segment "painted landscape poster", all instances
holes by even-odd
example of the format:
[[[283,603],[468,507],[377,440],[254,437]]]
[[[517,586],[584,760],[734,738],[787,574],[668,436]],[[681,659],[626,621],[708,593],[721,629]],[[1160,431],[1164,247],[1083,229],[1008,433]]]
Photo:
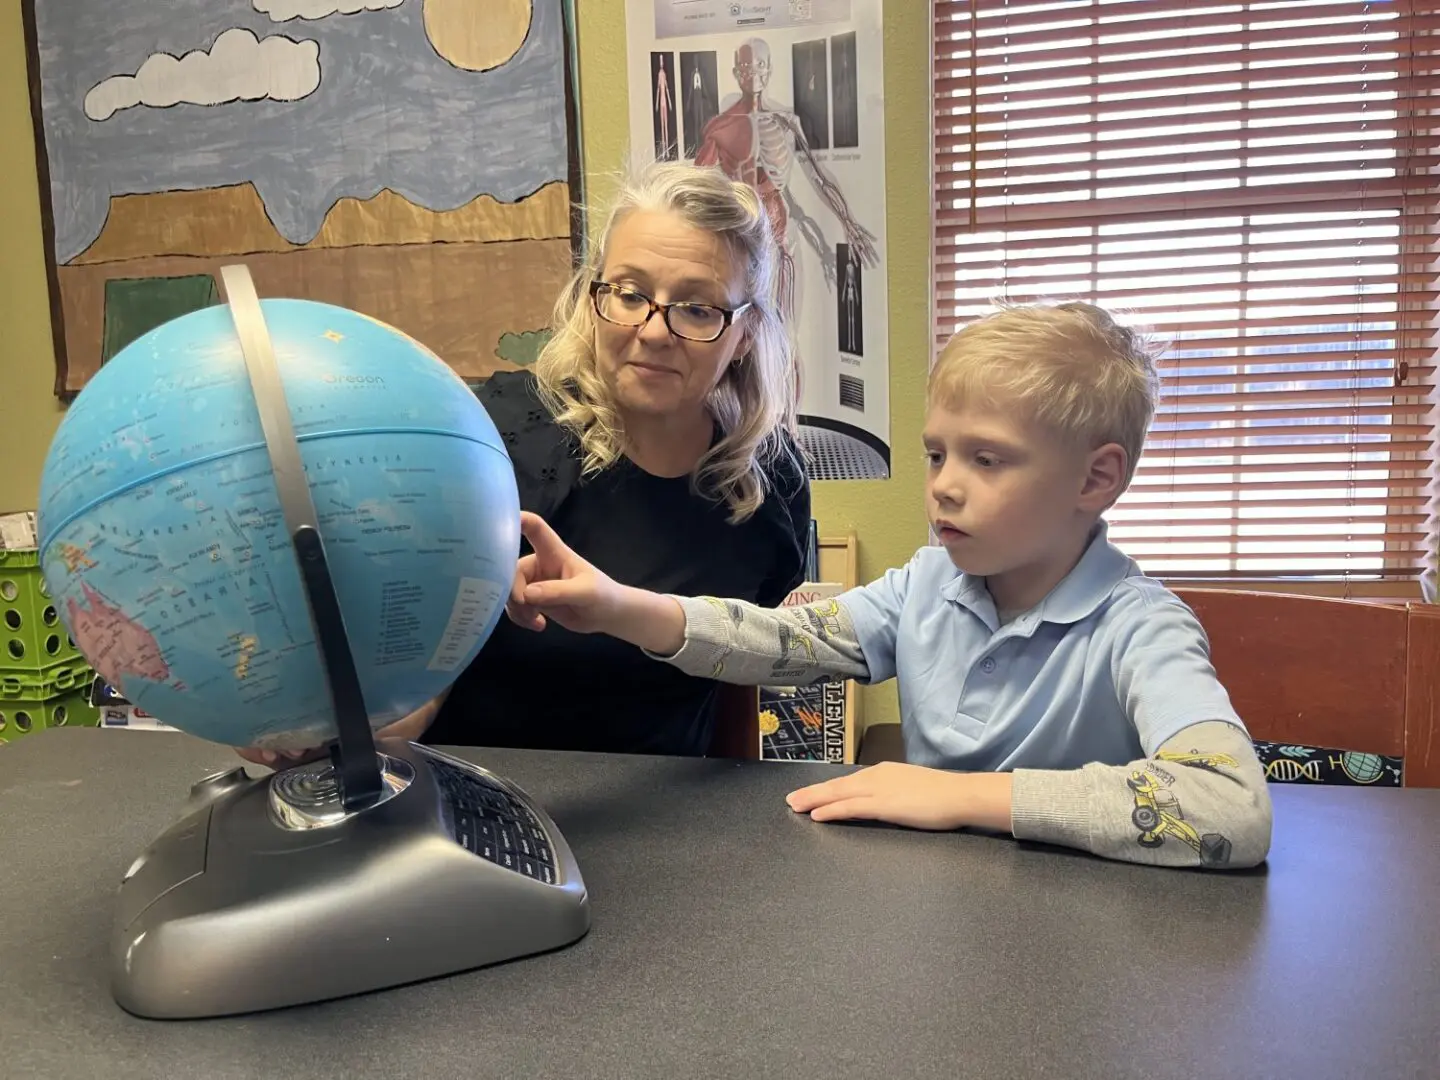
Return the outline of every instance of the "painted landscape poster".
[[[111,356],[154,325],[219,300],[218,269],[239,260],[248,265],[262,297],[297,297],[342,305],[390,323],[421,340],[468,380],[532,362],[579,239],[571,205],[579,199],[569,0],[24,0],[57,352],[56,394],[72,397]]]

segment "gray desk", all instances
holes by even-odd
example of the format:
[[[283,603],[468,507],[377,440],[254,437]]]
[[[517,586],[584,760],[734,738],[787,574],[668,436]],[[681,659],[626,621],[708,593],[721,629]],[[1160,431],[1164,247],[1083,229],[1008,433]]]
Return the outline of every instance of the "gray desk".
[[[166,1023],[134,1020],[111,1002],[105,963],[114,888],[125,866],[174,816],[194,778],[234,760],[225,749],[171,734],[85,730],[44,733],[0,749],[0,1075],[19,1078],[484,1077],[886,1078],[1029,1077],[1435,1077],[1440,1046],[1440,791],[1277,789],[1277,840],[1267,872],[1225,876],[1138,868],[987,837],[813,824],[782,805],[791,786],[830,774],[828,767],[508,752],[471,755],[521,783],[548,808],[573,845],[593,894],[594,928],[578,945],[543,957],[344,1001],[230,1020]]]

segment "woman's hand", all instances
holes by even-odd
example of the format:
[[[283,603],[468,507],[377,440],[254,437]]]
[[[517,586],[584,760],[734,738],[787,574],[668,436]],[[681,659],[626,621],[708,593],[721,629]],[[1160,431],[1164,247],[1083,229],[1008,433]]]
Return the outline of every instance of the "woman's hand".
[[[315,748],[300,750],[277,751],[252,747],[238,747],[235,752],[245,761],[271,768],[278,771],[299,764],[320,759],[328,754],[328,748]]]
[[[450,691],[448,687],[444,692],[403,718],[392,723],[374,733],[376,739],[398,738],[410,741],[417,741],[430,726]],[[279,770],[328,756],[328,748],[321,747],[290,751],[277,751],[244,746],[235,751],[245,761]]]

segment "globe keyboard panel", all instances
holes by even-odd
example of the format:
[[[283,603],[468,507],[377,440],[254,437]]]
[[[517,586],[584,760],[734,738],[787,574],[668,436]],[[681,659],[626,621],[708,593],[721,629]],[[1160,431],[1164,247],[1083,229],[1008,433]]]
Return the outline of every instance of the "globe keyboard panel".
[[[455,840],[469,851],[498,865],[549,884],[556,884],[558,879],[552,844],[536,816],[525,803],[494,782],[444,761],[431,758],[429,764],[449,810]]]

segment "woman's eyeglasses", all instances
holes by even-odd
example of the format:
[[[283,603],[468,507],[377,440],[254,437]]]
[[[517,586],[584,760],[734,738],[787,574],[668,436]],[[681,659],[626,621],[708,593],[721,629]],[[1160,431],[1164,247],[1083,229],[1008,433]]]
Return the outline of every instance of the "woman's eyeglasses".
[[[704,343],[713,342],[723,335],[735,317],[751,307],[748,302],[732,310],[706,304],[690,302],[659,303],[642,293],[627,287],[597,280],[590,283],[590,293],[597,315],[609,323],[629,327],[644,326],[658,311],[672,334],[684,339]]]

